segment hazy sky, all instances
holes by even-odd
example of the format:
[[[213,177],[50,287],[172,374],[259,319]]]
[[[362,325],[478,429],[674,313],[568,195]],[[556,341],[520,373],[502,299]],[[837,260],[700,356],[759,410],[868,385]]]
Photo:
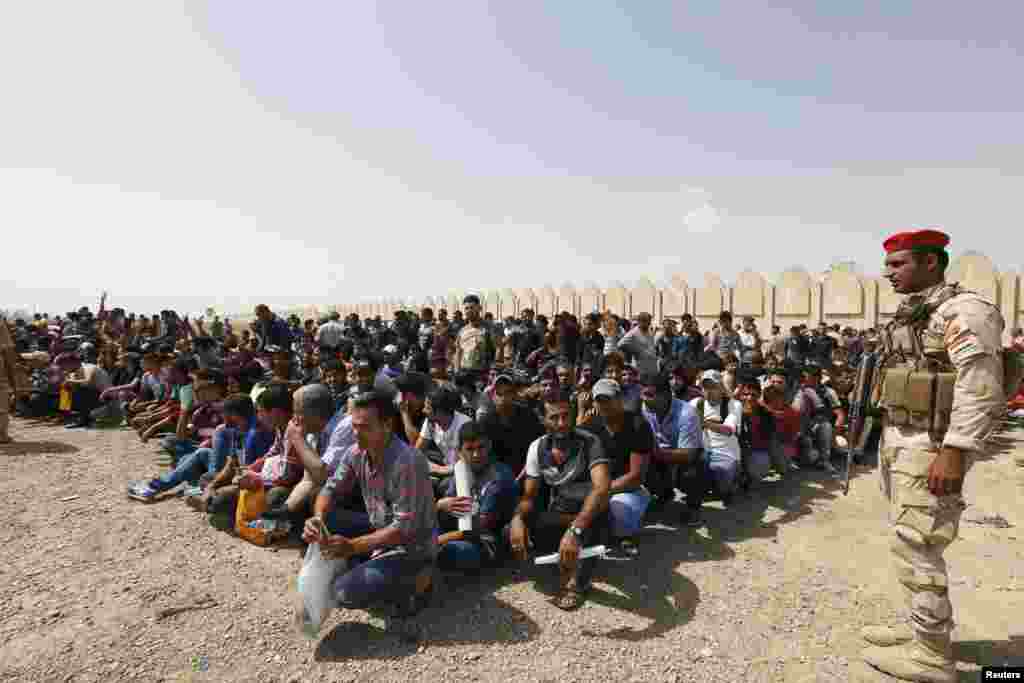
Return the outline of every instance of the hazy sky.
[[[195,310],[213,304],[232,310],[258,303],[342,303],[382,296],[423,296],[456,288],[514,287],[665,276],[680,270],[696,285],[708,270],[730,278],[747,266],[770,274],[796,263],[821,271],[832,261],[854,259],[874,273],[886,233],[913,226],[941,226],[953,235],[953,254],[972,248],[994,256],[1000,269],[1019,269],[1016,233],[1024,190],[1023,4],[1011,2],[802,2],[785,9],[759,8],[752,2],[322,2],[49,2],[5,3],[0,13],[0,221],[4,237],[0,304],[34,305],[56,312],[91,303],[103,287],[125,308]]]

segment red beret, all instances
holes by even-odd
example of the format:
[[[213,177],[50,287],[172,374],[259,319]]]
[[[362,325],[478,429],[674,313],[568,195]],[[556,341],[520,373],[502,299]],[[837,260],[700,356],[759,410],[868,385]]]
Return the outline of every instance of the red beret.
[[[944,233],[934,230],[920,230],[894,234],[884,241],[883,247],[887,253],[909,250],[917,248],[936,248],[943,249],[949,244],[950,238]]]

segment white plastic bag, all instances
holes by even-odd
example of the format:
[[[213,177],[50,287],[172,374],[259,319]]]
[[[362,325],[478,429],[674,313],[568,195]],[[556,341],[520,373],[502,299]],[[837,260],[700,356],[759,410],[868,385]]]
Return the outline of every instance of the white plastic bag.
[[[322,556],[319,544],[313,543],[308,546],[297,582],[297,588],[302,600],[301,630],[310,638],[315,638],[319,633],[320,628],[331,612],[337,605],[332,584],[334,579],[345,567],[346,561],[342,559],[326,559]]]

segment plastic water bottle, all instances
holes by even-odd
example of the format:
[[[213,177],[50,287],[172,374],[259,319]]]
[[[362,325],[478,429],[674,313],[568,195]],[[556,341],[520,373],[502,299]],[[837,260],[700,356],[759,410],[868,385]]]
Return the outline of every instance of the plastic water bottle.
[[[465,461],[460,458],[454,465],[454,470],[456,481],[456,492],[459,497],[468,497],[472,495],[473,475],[471,468]],[[473,517],[476,511],[476,506],[474,503],[474,509],[467,515],[460,516],[458,520],[458,526],[460,531],[471,531],[473,527]]]

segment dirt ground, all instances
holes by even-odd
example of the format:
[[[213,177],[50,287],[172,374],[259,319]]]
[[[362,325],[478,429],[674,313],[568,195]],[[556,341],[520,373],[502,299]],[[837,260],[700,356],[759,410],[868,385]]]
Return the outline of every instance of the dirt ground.
[[[337,611],[315,643],[294,632],[287,595],[301,562],[297,549],[265,550],[208,527],[202,517],[174,498],[144,506],[125,497],[125,481],[155,475],[155,444],[142,445],[132,431],[67,430],[15,421],[11,431],[20,443],[0,448],[0,505],[4,562],[0,563],[0,681],[219,681],[495,680],[752,681],[888,681],[859,661],[859,627],[895,616],[898,594],[889,578],[884,507],[873,470],[859,470],[848,498],[822,474],[801,471],[784,481],[770,479],[727,511],[715,502],[705,506],[707,529],[690,530],[659,523],[645,529],[638,561],[602,561],[589,602],[576,613],[564,614],[549,602],[550,568],[535,568],[520,575],[510,569],[476,578],[450,577],[443,602],[421,614],[426,637],[411,644],[385,633],[379,620],[361,612]],[[1006,433],[993,456],[976,464],[969,476],[962,536],[948,551],[958,626],[954,634],[962,681],[975,681],[981,664],[1024,663],[1024,652],[1008,638],[1024,624],[1024,549],[1020,498],[1024,472],[1013,460],[1024,453],[1024,432]],[[207,596],[215,605],[158,619],[161,609],[192,604]],[[678,519],[674,506],[665,520]]]

